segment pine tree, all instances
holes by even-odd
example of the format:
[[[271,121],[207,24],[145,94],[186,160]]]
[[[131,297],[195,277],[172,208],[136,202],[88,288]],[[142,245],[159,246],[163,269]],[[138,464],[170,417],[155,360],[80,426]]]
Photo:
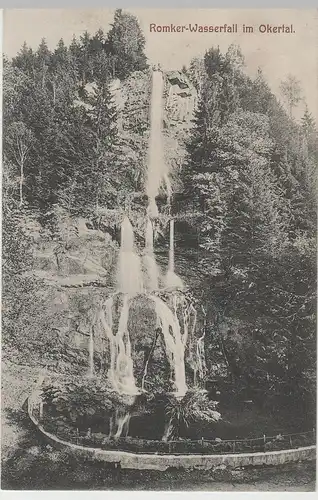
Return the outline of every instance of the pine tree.
[[[136,17],[128,13],[123,12],[122,9],[117,9],[114,18],[114,22],[107,36],[107,51],[113,56],[113,77],[123,79],[134,71],[144,71],[147,67],[147,60],[144,52],[145,42],[144,36],[140,28]]]
[[[31,77],[33,77],[35,72],[36,62],[36,56],[33,51],[31,47],[29,47],[25,41],[22,47],[17,56],[13,58],[12,63],[13,66],[20,69],[26,74]]]
[[[242,382],[258,391],[283,395],[288,394],[291,401],[296,396],[308,403],[314,367],[314,312],[315,291],[314,277],[315,178],[317,150],[314,145],[316,135],[315,124],[307,111],[300,126],[289,116],[271,92],[261,71],[254,81],[242,74],[240,65],[232,64],[216,48],[205,54],[206,69],[196,87],[202,88],[199,108],[187,147],[188,157],[183,176],[186,193],[195,193],[205,201],[195,206],[197,213],[192,214],[192,223],[199,233],[199,248],[198,269],[207,290],[207,304],[219,312],[221,320],[242,325],[241,341],[233,340],[233,363],[228,366]],[[307,358],[309,369],[305,376],[303,368]],[[266,379],[254,373],[266,373]],[[297,98],[291,102],[292,109],[296,104]],[[252,367],[251,376],[245,375]],[[223,341],[230,350],[229,341]],[[304,147],[311,136],[311,143]]]
[[[9,60],[4,59],[3,66],[3,115],[4,129],[10,125],[14,121],[19,121],[23,120],[21,110],[23,101],[25,100],[25,96],[29,94],[32,87],[32,81],[29,76],[25,71],[12,64]]]
[[[309,111],[307,103],[305,106],[305,110],[303,116],[301,120],[301,125],[305,135],[307,137],[310,133],[315,131],[315,121],[311,113]]]
[[[44,88],[46,84],[47,76],[48,71],[51,64],[51,59],[52,55],[50,50],[48,48],[46,40],[43,38],[37,50],[35,60],[35,64],[37,72],[37,76],[38,80],[41,84],[42,88]]]
[[[290,118],[292,118],[294,109],[299,103],[302,99],[302,93],[299,81],[292,75],[288,75],[287,79],[281,82],[280,89],[287,106],[289,113]]]
[[[69,51],[70,59],[70,64],[71,70],[74,76],[74,80],[80,81],[80,67],[81,51],[80,44],[77,39],[75,35],[74,35],[68,50]]]
[[[205,67],[204,62],[202,59],[198,58],[193,58],[190,63],[188,73],[189,78],[192,83],[196,89],[199,95],[200,95],[202,86],[205,78]]]
[[[95,84],[92,96],[88,96],[81,106],[74,107],[69,124],[63,137],[61,137],[59,151],[56,157],[58,164],[63,165],[67,179],[66,183],[62,184],[59,196],[63,196],[64,192],[69,190],[71,185],[73,186],[74,201],[73,212],[91,213],[96,211],[101,203],[108,205],[113,200],[107,199],[109,189],[114,181],[113,174],[116,163],[115,151],[117,137],[116,116],[116,110],[107,84]]]
[[[194,73],[192,78],[201,78],[199,104],[194,120],[195,124],[190,139],[187,144],[188,162],[184,170],[184,183],[187,196],[196,191],[195,186],[193,188],[192,176],[206,172],[217,172],[220,168],[215,155],[216,145],[218,140],[220,127],[226,122],[239,105],[239,95],[235,85],[241,70],[241,56],[238,50],[231,46],[226,55],[222,55],[219,48],[212,48],[205,53],[204,60],[205,71],[200,70],[199,61],[193,61],[190,73]]]
[[[91,39],[90,42],[90,51],[91,55],[93,55],[105,50],[105,43],[106,37],[102,29],[100,28]]]
[[[104,194],[104,190],[107,177],[111,176],[112,164],[115,160],[114,155],[114,145],[115,147],[118,132],[116,122],[116,109],[108,85],[104,83],[97,86],[92,97],[88,100],[92,108],[89,112],[89,125],[92,131],[94,139],[94,154],[96,159],[94,169],[95,175],[92,177],[97,184],[96,195],[96,207],[98,207]]]
[[[254,80],[246,79],[245,91],[240,100],[241,107],[245,110],[250,111],[266,114],[268,113],[272,104],[274,97],[267,82],[261,69],[259,67],[256,78]]]
[[[71,95],[76,82],[71,70],[71,57],[67,47],[62,39],[61,39],[52,55],[52,61],[49,70],[49,81],[48,83],[52,90],[53,106],[57,106],[61,107],[67,104],[62,101],[69,101]]]
[[[80,52],[79,69],[80,73],[81,83],[83,87],[89,82],[92,81],[93,66],[92,61],[90,57],[90,51],[91,39],[89,34],[86,30],[83,35],[80,36]]]

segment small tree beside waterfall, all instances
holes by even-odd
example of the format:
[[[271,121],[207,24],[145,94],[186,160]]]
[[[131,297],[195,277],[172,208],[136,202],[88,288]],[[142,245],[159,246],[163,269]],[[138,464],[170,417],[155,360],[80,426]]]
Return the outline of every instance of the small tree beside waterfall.
[[[191,423],[197,423],[201,422],[212,423],[218,422],[221,418],[221,414],[216,410],[218,402],[209,400],[206,391],[202,390],[189,390],[183,398],[181,399],[174,396],[169,396],[168,401],[165,407],[166,421],[164,434],[162,440],[167,441],[181,437],[185,429],[189,427]]]

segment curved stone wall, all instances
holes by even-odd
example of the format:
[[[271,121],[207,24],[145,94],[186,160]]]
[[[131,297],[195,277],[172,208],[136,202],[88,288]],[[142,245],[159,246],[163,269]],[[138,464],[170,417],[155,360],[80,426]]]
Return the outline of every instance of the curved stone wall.
[[[94,460],[107,463],[118,463],[122,468],[131,469],[148,469],[165,471],[170,468],[196,469],[209,470],[221,465],[232,468],[249,466],[278,465],[286,463],[307,460],[314,460],[316,457],[316,445],[294,449],[256,453],[229,454],[223,455],[168,455],[146,454],[144,453],[136,454],[129,452],[109,450],[105,450],[77,445],[64,441],[49,433],[44,429],[33,415],[33,405],[30,398],[28,400],[28,413],[31,420],[41,433],[47,442],[56,448],[67,450],[85,459]]]

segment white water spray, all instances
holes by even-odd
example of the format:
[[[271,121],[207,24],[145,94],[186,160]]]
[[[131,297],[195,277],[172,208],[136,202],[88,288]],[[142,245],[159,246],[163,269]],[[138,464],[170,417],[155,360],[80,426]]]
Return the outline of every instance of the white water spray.
[[[169,243],[170,241],[169,248],[169,262],[168,267],[169,271],[173,273],[174,271],[174,221],[172,218],[170,221],[170,234]]]
[[[185,346],[184,339],[181,334],[179,322],[177,316],[171,310],[166,303],[156,296],[151,296],[153,302],[154,300],[157,317],[158,325],[161,329],[164,337],[166,352],[173,374],[173,382],[175,386],[175,395],[178,397],[183,397],[187,391],[185,372],[184,358]]]
[[[146,187],[146,193],[149,199],[148,215],[152,217],[158,217],[158,211],[155,199],[158,196],[160,187],[163,180],[168,178],[168,169],[164,160],[163,148],[162,127],[163,118],[162,114],[163,108],[163,97],[164,81],[162,71],[153,71],[152,80],[151,108],[150,125],[149,158],[148,173]],[[168,197],[172,195],[168,193],[169,188],[171,190],[169,179],[166,183]]]
[[[145,234],[145,254],[143,258],[146,270],[146,286],[147,290],[152,291],[157,290],[159,287],[158,282],[159,284],[159,270],[155,260],[154,251],[153,241],[154,237],[152,223],[150,219],[147,219]]]
[[[140,257],[134,252],[134,236],[133,229],[127,216],[123,220],[121,227],[121,243],[119,256],[118,277],[118,291],[132,295],[142,293],[143,289],[141,266]]]
[[[172,188],[169,177],[167,173],[166,172],[163,176],[166,185],[167,203],[170,213],[171,198],[172,196]]]
[[[169,257],[168,270],[166,278],[166,285],[168,289],[183,289],[184,286],[182,281],[181,278],[176,275],[174,271],[174,221],[172,218],[170,221],[170,227],[169,250]]]
[[[117,430],[115,434],[115,438],[118,438],[122,436],[127,437],[129,429],[130,418],[132,417],[129,415],[131,414],[127,413],[123,415],[116,415],[117,429]]]
[[[114,335],[113,330],[113,297],[108,298],[100,314],[100,320],[104,331],[109,342],[110,356],[110,366],[108,374],[109,379],[114,389],[120,394],[135,395],[139,393],[135,380],[133,370],[133,361],[131,353],[131,348],[130,337],[128,329],[129,307],[129,297],[123,294],[123,303],[119,319],[118,330]]]
[[[129,425],[131,416],[129,412],[121,408],[116,408],[114,414],[110,417],[109,424],[109,437],[118,438],[122,436],[127,437],[129,430]]]
[[[165,183],[169,213],[172,191],[167,167],[164,161],[162,133],[162,103],[164,82],[162,73],[154,70],[152,84],[151,113],[151,124],[149,150],[149,161],[146,191],[149,201],[147,212],[148,216],[145,229],[145,250],[143,258],[143,263],[146,271],[145,284],[142,275],[140,258],[135,251],[133,228],[128,218],[124,218],[121,229],[121,243],[118,267],[118,290],[122,295],[122,304],[120,312],[117,331],[114,331],[113,310],[113,296],[105,302],[98,319],[109,344],[110,362],[108,377],[114,389],[120,394],[135,396],[144,389],[148,366],[151,355],[149,355],[145,366],[140,390],[136,384],[128,323],[131,303],[135,296],[146,291],[152,293],[158,289],[159,273],[154,254],[154,241],[153,226],[151,218],[159,216],[156,201],[162,182]],[[148,295],[154,304],[157,320],[157,327],[161,330],[164,341],[166,355],[170,365],[171,373],[171,380],[175,396],[181,398],[186,394],[187,390],[185,371],[185,350],[188,339],[192,312],[195,317],[190,329],[193,338],[196,320],[196,313],[194,308],[179,294],[174,294],[172,298],[172,303],[171,307],[156,295]],[[174,220],[170,219],[169,262],[166,283],[168,288],[174,290],[183,288],[182,280],[174,273]],[[116,437],[128,433],[129,422],[130,418],[129,412],[117,411],[113,418],[110,433]],[[198,342],[196,353],[200,359],[203,354],[203,336]],[[177,310],[180,305],[182,312],[182,329],[179,322]],[[203,368],[198,361],[199,373],[203,372]],[[150,353],[155,347],[156,338]]]

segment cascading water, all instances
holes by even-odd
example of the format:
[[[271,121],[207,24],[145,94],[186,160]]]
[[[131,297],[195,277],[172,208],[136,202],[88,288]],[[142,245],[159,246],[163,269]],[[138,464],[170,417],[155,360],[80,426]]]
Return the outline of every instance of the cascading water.
[[[164,340],[165,352],[170,365],[173,390],[176,397],[181,398],[187,393],[185,369],[185,350],[189,334],[194,335],[196,319],[196,310],[177,290],[183,288],[182,280],[174,273],[174,220],[170,219],[169,262],[166,283],[167,288],[171,290],[170,306],[155,293],[159,288],[159,273],[154,254],[154,238],[152,218],[159,216],[156,201],[161,184],[165,182],[169,213],[172,191],[167,168],[164,161],[162,134],[162,104],[164,80],[161,71],[154,71],[152,83],[151,114],[151,121],[148,174],[146,187],[149,203],[147,211],[148,216],[145,227],[145,247],[143,262],[146,273],[143,281],[140,258],[134,250],[134,236],[133,229],[128,217],[124,217],[121,228],[121,243],[119,255],[117,282],[117,294],[107,299],[99,313],[99,323],[108,341],[110,356],[108,376],[113,388],[120,394],[127,394],[133,397],[145,390],[145,385],[150,357],[155,347],[158,335],[162,334]],[[157,324],[155,337],[144,368],[141,384],[141,389],[137,388],[128,324],[131,303],[139,293],[145,293],[154,305]],[[110,434],[119,438],[123,433],[127,436],[130,417],[129,411],[116,411],[111,420]],[[119,314],[117,331],[114,331],[113,309],[115,297],[123,302]],[[203,335],[197,347],[197,354],[201,359],[203,351]],[[183,320],[181,329],[177,313],[181,306]],[[190,319],[191,313],[195,317],[190,329]],[[203,370],[199,362],[200,375]]]
[[[133,370],[133,362],[131,352],[131,348],[130,337],[128,329],[129,307],[129,295],[123,295],[123,303],[119,319],[118,329],[115,335],[113,332],[113,297],[108,298],[100,314],[100,320],[109,342],[110,354],[110,366],[108,375],[114,389],[120,394],[135,395],[139,393],[135,380]]]
[[[177,276],[174,271],[174,221],[172,218],[170,221],[170,227],[169,250],[169,257],[168,270],[166,278],[166,285],[168,289],[183,289],[183,283],[180,277]]]
[[[175,386],[175,395],[178,397],[182,397],[187,393],[187,388],[185,374],[184,354],[185,350],[185,343],[186,339],[181,335],[180,325],[177,316],[171,310],[166,303],[156,296],[150,296],[154,302],[157,316],[158,326],[160,327],[164,337],[166,352],[174,377],[173,382]]]
[[[145,254],[143,258],[146,270],[146,289],[150,291],[158,290],[159,286],[159,272],[158,267],[156,263],[154,254],[153,237],[154,239],[153,231],[153,227],[150,219],[148,218],[147,220],[145,234]]]
[[[119,257],[118,276],[118,291],[132,295],[142,293],[143,289],[143,284],[141,266],[140,257],[134,252],[134,236],[133,229],[128,217],[124,217],[121,227],[121,241]]]
[[[126,412],[122,413],[117,410],[116,413],[116,418],[117,430],[115,434],[114,435],[115,438],[121,437],[123,435],[126,437],[128,434],[129,428],[129,424],[131,416],[129,412]]]
[[[169,241],[170,239],[169,252],[169,261],[168,268],[170,272],[174,272],[174,221],[172,218],[170,221],[170,236]]]
[[[163,105],[162,101],[163,97],[164,81],[162,71],[153,71],[152,80],[151,108],[150,123],[149,159],[148,168],[148,172],[146,188],[146,192],[149,200],[148,215],[152,217],[158,217],[158,210],[155,199],[158,196],[160,187],[163,180],[166,180],[166,185],[168,198],[171,197],[171,188],[168,176],[168,169],[165,163],[164,158],[162,136],[162,126],[163,118],[162,113],[163,109]]]
[[[131,415],[129,411],[124,408],[119,407],[115,409],[114,414],[110,417],[109,426],[109,437],[113,437],[118,438],[122,436],[127,436],[129,431],[129,426]]]

